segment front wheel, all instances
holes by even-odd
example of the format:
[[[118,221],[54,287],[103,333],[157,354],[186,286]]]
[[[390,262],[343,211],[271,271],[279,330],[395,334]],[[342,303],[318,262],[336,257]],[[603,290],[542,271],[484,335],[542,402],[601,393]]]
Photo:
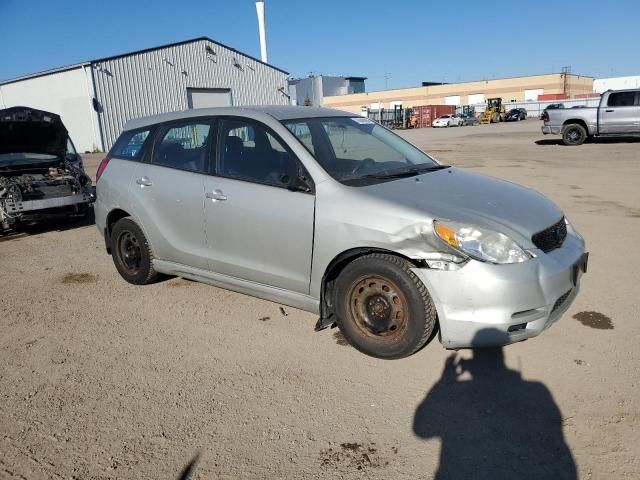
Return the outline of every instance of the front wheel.
[[[344,335],[356,349],[371,356],[386,359],[396,359],[410,356],[425,346],[432,337],[436,323],[436,310],[425,286],[411,270],[412,266],[407,260],[388,254],[370,254],[356,259],[344,268],[336,282],[335,299],[337,324]]]
[[[564,144],[568,146],[574,146],[581,145],[587,138],[587,132],[585,128],[581,125],[577,124],[570,124],[564,128],[562,136]]]
[[[143,285],[155,282],[160,277],[153,267],[153,254],[149,243],[141,229],[131,218],[127,217],[119,220],[114,226],[111,235],[111,245],[112,257],[117,270],[124,279],[128,282],[137,285]]]

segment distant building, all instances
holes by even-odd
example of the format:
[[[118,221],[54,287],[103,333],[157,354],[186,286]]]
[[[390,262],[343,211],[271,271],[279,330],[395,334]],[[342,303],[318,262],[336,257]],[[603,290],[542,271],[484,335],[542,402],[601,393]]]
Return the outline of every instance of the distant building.
[[[336,76],[312,75],[306,78],[294,79],[289,79],[289,90],[291,97],[292,104],[297,105],[315,106],[318,107],[323,104],[324,97],[363,93],[365,92],[365,77],[342,77]]]
[[[79,151],[108,150],[120,133],[127,120],[155,114],[201,107],[254,105],[263,104],[288,105],[287,72],[205,37],[85,62],[0,82],[0,108],[22,105],[52,112],[60,115]]]
[[[564,98],[578,98],[593,93],[594,81],[592,77],[565,73],[550,74],[483,80],[470,82],[443,84],[432,82],[423,82],[423,86],[335,96],[325,96],[323,106],[360,113],[365,109],[392,109],[400,104],[403,108],[425,105],[484,105],[489,98],[501,97],[504,103],[542,100],[551,96],[557,99]]]
[[[640,75],[636,76],[613,77],[594,80],[594,91],[598,93],[602,93],[608,90],[616,90],[625,89],[640,88]]]

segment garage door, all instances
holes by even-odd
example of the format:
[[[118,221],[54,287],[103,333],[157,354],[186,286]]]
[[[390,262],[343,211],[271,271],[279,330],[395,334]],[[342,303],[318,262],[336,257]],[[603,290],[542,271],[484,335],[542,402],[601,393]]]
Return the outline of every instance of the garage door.
[[[483,104],[485,103],[485,95],[483,94],[472,94],[468,96],[468,104],[470,105]]]
[[[232,106],[232,98],[230,89],[203,89],[187,88],[188,104],[189,109],[203,108]]]
[[[456,95],[454,96],[449,96],[445,97],[445,105],[453,105],[457,106],[461,104],[460,103],[461,97]]]

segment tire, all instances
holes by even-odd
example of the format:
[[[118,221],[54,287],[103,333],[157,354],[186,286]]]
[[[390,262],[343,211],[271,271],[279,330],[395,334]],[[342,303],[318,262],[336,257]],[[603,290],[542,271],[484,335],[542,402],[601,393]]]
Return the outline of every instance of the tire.
[[[360,257],[348,264],[340,274],[336,282],[334,305],[336,305],[336,321],[342,333],[356,349],[370,356],[385,359],[397,359],[410,356],[425,346],[433,336],[437,316],[435,308],[426,287],[411,270],[413,266],[407,261],[393,255],[376,253]]]
[[[112,258],[116,268],[124,280],[132,284],[139,285],[143,285],[154,283],[160,277],[159,273],[155,271],[152,264],[154,256],[148,241],[141,229],[130,217],[126,217],[119,220],[114,226],[111,235],[111,244]]]
[[[578,124],[568,124],[563,130],[562,137],[564,145],[571,146],[577,146],[582,144],[587,138],[587,133],[586,129],[582,126]]]

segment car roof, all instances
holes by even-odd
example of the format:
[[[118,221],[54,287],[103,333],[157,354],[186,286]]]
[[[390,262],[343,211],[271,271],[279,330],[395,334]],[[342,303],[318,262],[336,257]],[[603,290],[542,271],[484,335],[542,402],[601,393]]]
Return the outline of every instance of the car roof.
[[[271,117],[281,121],[297,119],[332,117],[354,117],[358,115],[340,110],[314,107],[294,106],[245,106],[243,107],[222,107],[195,109],[166,113],[129,120],[124,126],[123,131],[132,130],[170,121],[197,117],[218,116],[240,116],[260,120],[266,117]]]

